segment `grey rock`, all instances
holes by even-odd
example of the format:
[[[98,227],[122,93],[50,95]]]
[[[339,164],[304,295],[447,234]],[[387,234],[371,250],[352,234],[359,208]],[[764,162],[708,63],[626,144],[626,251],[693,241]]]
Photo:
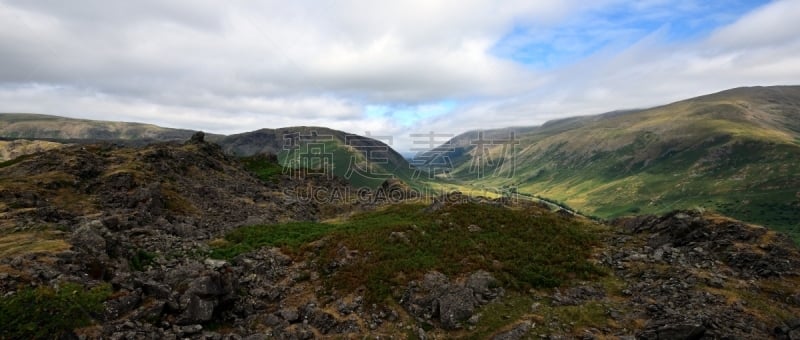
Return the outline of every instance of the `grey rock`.
[[[417,337],[421,340],[427,340],[427,335],[424,329],[420,327],[418,328],[417,329]]]
[[[474,224],[472,224],[468,226],[467,229],[469,232],[481,232],[482,230],[483,229]]]
[[[201,339],[206,340],[222,340],[222,338],[223,338],[221,334],[214,332],[204,331],[203,333],[202,331]]]
[[[517,325],[510,330],[496,335],[491,339],[496,340],[519,340],[529,333],[532,327],[532,322],[526,321]]]
[[[166,299],[170,297],[171,293],[171,288],[167,285],[163,284],[153,281],[147,281],[139,283],[145,295],[150,296],[161,299]]]
[[[180,330],[183,334],[188,335],[199,333],[201,332],[203,328],[202,325],[196,324],[192,325],[188,325],[180,327]]]
[[[705,334],[706,330],[703,326],[690,324],[677,324],[675,325],[669,325],[662,327],[657,330],[657,335],[658,339],[670,339],[693,340],[700,339]]]
[[[334,316],[326,312],[319,310],[315,310],[309,318],[309,324],[314,327],[322,333],[327,334],[331,332],[337,325],[337,321]]]
[[[197,295],[190,295],[183,313],[178,317],[177,324],[186,324],[201,323],[211,321],[213,317],[214,310],[218,304],[216,300],[212,299],[204,299]]]
[[[103,317],[106,320],[113,320],[118,318],[123,315],[128,313],[136,308],[141,302],[141,296],[137,292],[133,292],[118,297],[112,300],[104,302],[105,310]]]
[[[203,297],[209,297],[218,296],[223,294],[223,290],[222,285],[218,277],[204,276],[192,281],[187,291],[187,294],[194,294]]]
[[[423,278],[422,284],[422,288],[428,290],[435,290],[447,285],[449,281],[445,275],[437,271],[432,271],[425,274]]]
[[[789,340],[800,340],[800,329],[794,329],[790,331],[789,330],[788,336]]]
[[[475,309],[475,302],[472,290],[465,287],[455,287],[438,298],[439,306],[439,317],[443,328],[449,330],[462,328],[461,322],[465,321],[471,317]]]
[[[794,319],[789,319],[789,320],[785,322],[787,327],[790,329],[796,329],[800,328],[800,318],[792,318]]]
[[[266,326],[273,327],[280,325],[283,322],[280,317],[273,314],[269,314],[271,315],[267,315],[263,322]]]
[[[297,308],[285,308],[280,310],[278,313],[280,317],[287,321],[291,323],[299,321],[300,317]]]
[[[103,255],[106,251],[106,241],[98,229],[88,225],[84,225],[73,232],[73,234],[70,240],[75,247],[93,255]]]
[[[133,320],[157,320],[162,314],[164,310],[166,303],[162,301],[156,301],[150,304],[143,305],[133,312],[130,318]]]
[[[482,315],[479,313],[471,316],[467,321],[468,324],[473,325],[477,325],[480,321]]]
[[[498,286],[498,281],[488,272],[481,270],[478,271],[473,273],[468,277],[466,283],[466,287],[470,288],[475,295],[486,296],[490,295],[492,287]]]

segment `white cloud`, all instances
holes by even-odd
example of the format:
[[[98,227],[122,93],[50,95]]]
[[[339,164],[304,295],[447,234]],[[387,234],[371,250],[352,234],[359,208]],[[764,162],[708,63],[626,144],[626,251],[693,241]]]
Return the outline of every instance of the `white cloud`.
[[[800,30],[800,1],[792,0],[781,0],[756,10],[733,24],[717,31],[708,41],[716,47],[733,49],[752,48],[759,48],[797,42]]]
[[[670,11],[691,11],[704,4],[697,1],[650,1],[633,4],[619,0],[595,1],[590,5],[577,1],[410,0],[401,2],[349,1],[169,1],[110,2],[97,0],[79,2],[0,0],[0,111],[33,112],[98,119],[131,120],[224,133],[293,125],[322,125],[354,132],[397,135],[396,145],[407,149],[409,132],[437,131],[458,133],[468,129],[539,124],[547,120],[568,115],[597,113],[623,108],[649,106],[737,86],[796,83],[800,77],[799,2],[789,0],[772,2],[695,41],[670,41],[666,25],[628,46],[629,40],[641,32],[615,26],[612,18],[581,23],[585,14],[621,6],[642,16],[668,20]],[[497,43],[516,27],[532,27],[533,37],[508,41],[508,48],[515,49],[532,40],[544,43],[556,42],[561,50],[583,51],[581,33],[607,46],[558,69],[535,69],[493,54]],[[367,116],[366,106],[406,107],[420,122],[408,128],[392,117]],[[447,100],[460,103],[453,114],[424,114],[424,110]],[[553,30],[563,24],[586,25],[584,29],[566,32]]]

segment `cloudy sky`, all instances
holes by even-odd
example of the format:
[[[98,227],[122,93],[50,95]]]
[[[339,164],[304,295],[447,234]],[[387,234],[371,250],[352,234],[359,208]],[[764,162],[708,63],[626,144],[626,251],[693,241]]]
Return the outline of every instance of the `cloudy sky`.
[[[405,153],[411,144],[409,134],[431,131],[454,134],[477,128],[535,125],[560,117],[600,113],[616,109],[646,107],[739,86],[800,84],[800,0],[753,1],[745,0],[582,0],[476,0],[332,1],[156,0],[122,1],[0,0],[0,112],[32,112],[94,119],[136,121],[229,134],[267,127],[320,125],[360,134],[394,136],[393,146]]]

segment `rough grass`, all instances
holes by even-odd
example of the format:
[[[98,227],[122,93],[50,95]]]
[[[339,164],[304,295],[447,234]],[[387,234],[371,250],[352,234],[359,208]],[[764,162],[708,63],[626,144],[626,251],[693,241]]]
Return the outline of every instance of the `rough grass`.
[[[217,258],[230,259],[244,253],[250,252],[263,247],[280,247],[290,250],[295,250],[304,244],[321,238],[337,229],[336,225],[308,222],[292,222],[284,224],[247,226],[238,228],[226,235],[223,242],[216,240],[211,244],[212,250],[211,256]]]
[[[0,258],[32,253],[54,253],[67,250],[71,247],[67,242],[60,238],[56,232],[48,231],[38,231],[36,232],[24,232],[7,234],[0,237]]]
[[[13,295],[0,298],[0,338],[7,339],[34,339],[61,338],[76,328],[88,326],[103,309],[103,302],[112,294],[110,285],[103,285],[89,289],[73,283],[67,283],[58,288],[43,287],[33,288],[28,288],[18,291]]]
[[[375,301],[383,300],[394,294],[393,288],[405,285],[409,280],[419,278],[427,271],[437,270],[451,276],[457,276],[480,269],[489,270],[507,287],[520,290],[536,287],[555,287],[574,279],[586,279],[602,275],[602,271],[587,260],[597,240],[591,225],[575,220],[566,219],[536,208],[518,209],[476,204],[462,204],[450,206],[435,212],[425,212],[423,204],[398,204],[381,211],[358,214],[338,224],[314,223],[293,223],[239,228],[226,236],[226,241],[212,251],[215,257],[228,258],[262,247],[277,246],[290,251],[302,249],[302,245],[324,237],[325,241],[317,256],[322,272],[328,271],[331,265],[342,259],[342,249],[359,251],[351,265],[343,265],[328,273],[327,281],[331,289],[348,291],[364,285],[368,288],[367,297]],[[467,231],[472,223],[481,229],[476,232]]]

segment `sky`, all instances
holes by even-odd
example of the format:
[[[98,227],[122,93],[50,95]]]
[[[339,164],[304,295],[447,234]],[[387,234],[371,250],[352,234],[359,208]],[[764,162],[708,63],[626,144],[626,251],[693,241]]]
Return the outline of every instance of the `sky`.
[[[751,1],[747,0],[594,0],[532,0],[276,1],[145,0],[121,1],[0,0],[0,112],[30,112],[92,119],[141,122],[227,134],[298,125],[323,126],[363,135],[392,136],[392,147],[408,155],[416,133],[458,134],[469,130],[538,125],[552,119],[658,105],[740,86],[800,85],[800,0]]]

